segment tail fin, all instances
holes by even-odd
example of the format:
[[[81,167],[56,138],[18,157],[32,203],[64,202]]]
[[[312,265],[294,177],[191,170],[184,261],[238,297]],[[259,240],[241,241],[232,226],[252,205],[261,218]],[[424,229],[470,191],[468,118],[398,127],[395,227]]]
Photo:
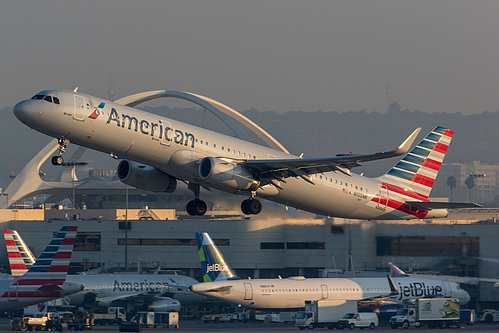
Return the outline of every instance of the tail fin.
[[[54,285],[60,286],[65,282],[74,245],[76,236],[77,226],[63,226],[60,230],[54,237],[50,243],[45,249],[33,265],[29,268],[27,272],[16,281],[17,285],[35,286]]]
[[[412,196],[413,199],[424,200],[428,198],[452,138],[454,131],[445,128],[438,125],[414,148],[386,174],[380,177],[382,181],[392,185],[410,188],[415,192]]]
[[[225,280],[236,279],[240,279],[226,263],[220,251],[211,238],[208,233],[202,233],[196,232],[196,237],[198,248],[198,252],[201,263],[201,265],[203,276],[203,281],[208,282]]]
[[[11,272],[12,277],[15,278],[19,277],[26,273],[36,260],[32,253],[16,230],[4,229],[4,235],[7,251]]]

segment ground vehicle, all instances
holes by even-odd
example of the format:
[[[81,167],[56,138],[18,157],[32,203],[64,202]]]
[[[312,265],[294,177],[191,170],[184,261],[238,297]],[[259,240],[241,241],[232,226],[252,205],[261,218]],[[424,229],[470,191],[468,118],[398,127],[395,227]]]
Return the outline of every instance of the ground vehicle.
[[[495,322],[499,321],[499,311],[494,309],[485,309],[481,311],[478,317],[479,322],[480,321],[487,322]]]
[[[368,327],[370,329],[374,329],[379,323],[377,314],[373,312],[361,312],[359,313],[348,313],[342,318],[338,322],[338,329],[348,328],[351,329],[360,328],[364,328]]]
[[[474,325],[476,318],[475,310],[473,309],[461,309],[460,312],[460,321],[462,324],[469,325]]]
[[[320,300],[318,301],[307,301],[305,305],[305,311],[300,311],[295,314],[295,325],[302,330],[306,328],[310,330],[321,327],[326,327],[331,329],[338,326],[338,320],[342,318],[347,313],[356,312],[358,307],[357,301],[341,300]]]
[[[459,299],[455,298],[424,298],[416,300],[415,307],[407,308],[401,308],[398,310],[396,315],[390,318],[390,325],[393,329],[398,327],[407,328],[410,326],[416,326],[425,325],[430,328],[434,328],[438,327],[443,328],[448,327],[452,324],[459,322],[460,316]]]
[[[99,313],[96,313],[92,314],[94,324],[99,325],[111,324],[115,324],[119,325],[122,322],[126,321],[126,312],[124,308],[122,307],[109,307],[108,312],[103,314]]]
[[[37,317],[16,317],[11,319],[11,329],[24,331],[29,330],[63,331],[66,330],[79,331],[91,326],[90,320],[87,318],[81,318],[76,316],[70,312],[47,312],[45,315]]]
[[[137,320],[137,323],[142,325],[142,327],[154,327],[154,328],[158,327],[171,328],[169,327],[179,328],[178,312],[138,312],[136,316]]]

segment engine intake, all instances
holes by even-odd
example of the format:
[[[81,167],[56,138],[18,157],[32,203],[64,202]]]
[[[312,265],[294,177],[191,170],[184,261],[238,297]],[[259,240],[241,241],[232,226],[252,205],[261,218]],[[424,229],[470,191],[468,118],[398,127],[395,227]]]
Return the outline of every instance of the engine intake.
[[[204,181],[210,184],[211,186],[223,189],[230,189],[240,191],[254,191],[258,189],[260,185],[260,181],[256,180],[252,174],[238,165],[228,160],[211,157],[205,157],[200,162],[198,171],[199,173],[199,177]]]
[[[122,160],[117,167],[117,175],[120,181],[126,184],[137,188],[154,192],[164,192],[171,193],[175,191],[177,184],[177,182],[175,178],[154,167],[127,160]]]

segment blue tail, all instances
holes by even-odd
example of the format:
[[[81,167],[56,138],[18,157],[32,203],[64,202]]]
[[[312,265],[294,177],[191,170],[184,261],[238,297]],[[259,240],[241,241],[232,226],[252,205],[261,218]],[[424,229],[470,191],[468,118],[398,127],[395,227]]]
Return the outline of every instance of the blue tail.
[[[204,282],[209,282],[234,279],[240,279],[224,260],[223,256],[211,238],[208,233],[202,233],[196,232],[196,237],[198,248],[198,252],[201,264]]]

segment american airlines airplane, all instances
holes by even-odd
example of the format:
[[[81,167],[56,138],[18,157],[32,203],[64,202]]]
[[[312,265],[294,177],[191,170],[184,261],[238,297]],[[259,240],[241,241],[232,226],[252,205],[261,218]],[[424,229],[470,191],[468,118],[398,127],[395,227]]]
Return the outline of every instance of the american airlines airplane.
[[[203,302],[205,298],[188,290],[190,285],[198,283],[198,281],[188,276],[172,274],[149,275],[141,274],[101,274],[97,275],[67,275],[67,281],[85,286],[84,290],[67,297],[71,305],[80,306],[87,305],[96,306],[96,297],[105,304],[112,306],[123,306],[129,312],[138,308],[157,312],[180,311],[181,305],[197,304]],[[4,229],[4,234],[12,277],[22,276],[36,260],[29,248],[16,230]]]
[[[40,132],[59,140],[59,154],[51,159],[54,165],[61,165],[63,161],[62,154],[69,142],[121,158],[117,173],[120,180],[126,184],[150,191],[171,193],[176,189],[177,181],[187,182],[195,197],[187,203],[186,210],[191,215],[204,215],[208,207],[200,197],[200,188],[214,189],[247,196],[240,206],[243,214],[258,214],[262,208],[261,202],[255,196],[318,214],[328,216],[362,219],[413,219],[447,217],[448,208],[476,206],[471,204],[431,202],[429,196],[454,132],[448,129],[438,126],[389,171],[381,177],[370,178],[351,173],[351,169],[364,162],[402,155],[408,152],[420,129],[416,129],[399,147],[394,150],[362,155],[346,154],[323,158],[304,158],[153,114],[138,109],[74,91],[46,90],[38,93],[30,99],[19,102],[14,108],[15,116],[26,125]]]
[[[418,298],[439,296],[460,298],[460,304],[469,303],[470,297],[466,291],[461,289],[457,283],[406,277],[392,278],[378,278],[374,277],[364,278],[315,278],[295,277],[280,279],[242,279],[236,275],[226,262],[218,248],[207,233],[196,233],[196,235],[204,282],[191,286],[191,290],[202,295],[218,300],[240,305],[248,308],[265,309],[287,309],[304,308],[305,301],[322,300],[354,300],[377,303],[384,302],[409,303]]]
[[[66,278],[73,249],[77,227],[75,226],[66,226],[61,228],[40,256],[40,259],[33,264],[26,273],[21,276],[14,279],[4,279],[0,280],[0,311],[11,311],[42,302],[48,301],[70,295],[83,290],[83,285],[76,283],[66,281]]]

